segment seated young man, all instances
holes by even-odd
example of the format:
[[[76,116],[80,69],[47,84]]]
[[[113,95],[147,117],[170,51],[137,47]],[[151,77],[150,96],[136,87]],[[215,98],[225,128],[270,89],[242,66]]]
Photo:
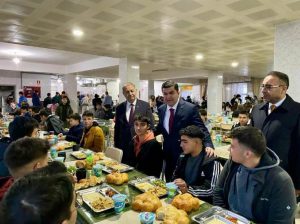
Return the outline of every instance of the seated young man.
[[[69,117],[70,128],[69,131],[61,133],[57,136],[61,139],[62,139],[63,135],[66,135],[65,139],[68,141],[72,141],[77,143],[78,144],[79,144],[83,134],[83,130],[84,128],[82,124],[81,123],[81,118],[79,114],[77,113],[73,114],[72,113]]]
[[[42,109],[39,113],[41,120],[44,124],[44,130],[49,132],[52,131],[56,134],[62,133],[64,130],[64,125],[63,121],[60,120],[58,116],[54,115],[52,115],[50,111],[47,109]]]
[[[104,149],[104,135],[102,130],[94,120],[93,113],[90,111],[85,111],[82,116],[83,120],[84,129],[83,136],[80,143],[83,148],[89,149],[95,152],[102,152]]]
[[[163,161],[163,157],[162,144],[158,143],[151,128],[151,122],[149,117],[137,115],[134,119],[134,128],[136,134],[129,144],[128,151],[123,151],[123,157],[122,161],[127,164],[134,167],[138,170],[150,176],[155,176],[159,178],[162,170]]]
[[[249,124],[249,119],[250,121],[249,116],[250,116],[248,112],[246,111],[240,111],[238,116],[239,122],[240,123],[235,124],[232,126],[232,130],[237,127],[244,126],[248,126]]]
[[[14,180],[18,179],[26,175],[39,168],[44,167],[48,165],[48,151],[50,146],[47,140],[39,139],[40,138],[25,137],[11,143],[8,147],[4,155],[4,160],[12,177],[11,177],[1,184],[0,193],[0,201],[4,194],[12,184]]]
[[[219,175],[221,171],[221,164],[217,161],[215,157],[207,157],[206,152],[203,148],[204,147],[202,141],[205,136],[199,127],[192,125],[180,130],[181,147],[183,151],[178,160],[173,176],[174,183],[178,186],[182,193],[186,193],[187,192],[208,202],[212,201],[213,191],[217,181]]]
[[[230,149],[231,157],[226,163],[220,175],[219,179],[215,188],[213,200],[215,205],[223,207],[239,214],[257,223],[273,223],[292,224],[295,218],[296,204],[295,190],[291,179],[287,172],[282,169],[279,165],[280,161],[278,157],[274,152],[267,148],[265,138],[259,129],[248,126],[236,128],[232,131],[232,141]]]
[[[11,176],[10,175],[8,169],[5,163],[4,162],[4,155],[7,148],[11,142],[21,138],[25,136],[32,137],[38,137],[38,130],[39,126],[38,122],[34,119],[29,117],[17,116],[9,125],[9,130],[10,138],[2,138],[0,141],[0,189],[2,185],[2,184],[6,182],[7,177]]]
[[[71,178],[67,174],[41,175],[37,175],[33,172],[32,174],[17,180],[7,193],[4,198],[1,205],[1,223],[45,223],[68,224],[76,224],[77,210],[75,206],[76,200],[74,189]]]

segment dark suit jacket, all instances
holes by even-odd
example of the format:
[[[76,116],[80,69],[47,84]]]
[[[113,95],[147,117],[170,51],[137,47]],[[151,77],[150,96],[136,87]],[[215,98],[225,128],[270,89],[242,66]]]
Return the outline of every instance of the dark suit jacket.
[[[295,102],[289,95],[286,95],[285,101],[268,116],[268,103],[263,103],[255,106],[252,111],[252,125],[257,128],[261,129],[265,136],[267,141],[267,146],[275,152],[279,157],[281,161],[281,167],[285,169],[290,175],[295,185],[296,189],[300,189],[300,103]]]
[[[168,105],[164,104],[158,109],[159,123],[156,128],[155,134],[162,134],[164,139],[163,146],[163,150],[166,157],[172,163],[175,169],[177,160],[182,152],[180,145],[180,138],[179,131],[184,128],[190,125],[195,125],[201,128],[205,135],[204,141],[203,142],[205,147],[212,147],[213,149],[213,144],[211,140],[210,135],[199,114],[198,108],[196,106],[181,99],[180,98],[175,114],[173,127],[171,133],[169,134],[164,127],[163,122],[164,124],[164,119],[167,106]]]
[[[129,143],[132,139],[135,134],[134,128],[133,124],[129,124],[126,118],[126,107],[127,101],[124,102],[117,106],[115,116],[115,124],[114,139],[115,147],[119,148],[123,150],[123,157],[122,161],[126,163],[127,159],[127,151]],[[151,126],[153,129],[153,116],[150,107],[149,103],[141,100],[137,99],[136,105],[135,107],[134,116],[139,115],[146,116],[150,118],[151,122]]]

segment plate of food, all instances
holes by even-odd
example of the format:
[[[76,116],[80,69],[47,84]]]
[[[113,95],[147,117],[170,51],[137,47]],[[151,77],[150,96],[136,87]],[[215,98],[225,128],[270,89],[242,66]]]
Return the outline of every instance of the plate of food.
[[[75,191],[78,191],[79,190],[88,188],[93,187],[102,183],[103,183],[104,179],[99,177],[93,176],[92,176],[87,179],[82,179],[76,183],[75,184],[74,189],[75,187]]]
[[[134,168],[128,165],[121,163],[118,162],[114,160],[108,159],[104,159],[106,160],[100,160],[98,163],[104,166],[102,170],[108,173],[111,173],[115,171],[121,172],[127,172],[133,170]]]
[[[229,224],[250,224],[251,222],[247,219],[235,213],[222,208],[217,206],[213,206],[213,207],[206,211],[192,217],[193,220],[198,223],[203,224],[216,224],[220,223],[220,224],[224,223]]]
[[[87,157],[86,154],[81,151],[75,151],[70,154],[70,155],[79,160],[87,159],[85,158]]]
[[[70,142],[63,140],[64,141],[59,141],[56,145],[57,151],[60,151],[68,149],[73,147],[73,145],[77,144],[74,142]]]
[[[129,185],[130,185],[143,192],[148,192],[153,194],[159,197],[162,197],[167,195],[167,191],[166,184],[165,182],[153,176],[147,176],[149,177],[142,178],[138,178],[134,180],[129,181]]]
[[[83,202],[93,211],[97,213],[103,212],[114,208],[114,203],[112,199],[112,196],[120,193],[112,187],[106,184],[102,184],[101,186],[90,188],[85,190],[81,190],[77,192],[77,195],[79,195]],[[128,204],[129,200],[126,200],[126,204]]]

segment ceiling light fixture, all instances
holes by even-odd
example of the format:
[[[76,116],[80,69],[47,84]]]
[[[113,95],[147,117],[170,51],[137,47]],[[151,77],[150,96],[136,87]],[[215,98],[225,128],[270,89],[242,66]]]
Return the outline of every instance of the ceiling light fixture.
[[[15,64],[19,64],[21,61],[22,60],[18,57],[14,57],[12,60]]]
[[[77,81],[80,80],[80,77],[77,76],[76,79]]]
[[[203,60],[204,56],[203,54],[199,53],[195,55],[195,59],[199,61],[202,60]]]
[[[84,34],[82,30],[78,29],[74,29],[72,32],[72,33],[74,36],[79,37],[83,36],[83,34]]]
[[[235,61],[231,63],[231,67],[238,67],[239,63]]]
[[[133,69],[137,69],[135,70],[139,69],[139,66],[137,65],[132,65],[131,68]]]

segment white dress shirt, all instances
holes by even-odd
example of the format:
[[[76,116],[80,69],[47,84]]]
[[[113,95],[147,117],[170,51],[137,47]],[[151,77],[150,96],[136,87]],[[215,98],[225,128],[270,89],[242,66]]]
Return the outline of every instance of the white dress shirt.
[[[279,101],[275,104],[274,104],[276,107],[277,108],[283,103],[286,98],[286,96],[281,100]],[[268,109],[268,114],[272,113],[271,112],[271,107],[273,104],[269,102]]]
[[[127,101],[126,108],[126,118],[129,123],[130,109],[131,111],[131,103]],[[137,100],[136,98],[135,100],[132,104],[133,104],[133,110],[135,111]]]
[[[163,122],[164,127],[169,134],[169,123],[170,113],[170,109],[173,108],[174,110],[174,116],[176,112],[176,111],[179,101],[180,98],[178,98],[178,100],[176,104],[172,107],[171,108],[168,104],[167,106],[164,118],[164,124]]]

